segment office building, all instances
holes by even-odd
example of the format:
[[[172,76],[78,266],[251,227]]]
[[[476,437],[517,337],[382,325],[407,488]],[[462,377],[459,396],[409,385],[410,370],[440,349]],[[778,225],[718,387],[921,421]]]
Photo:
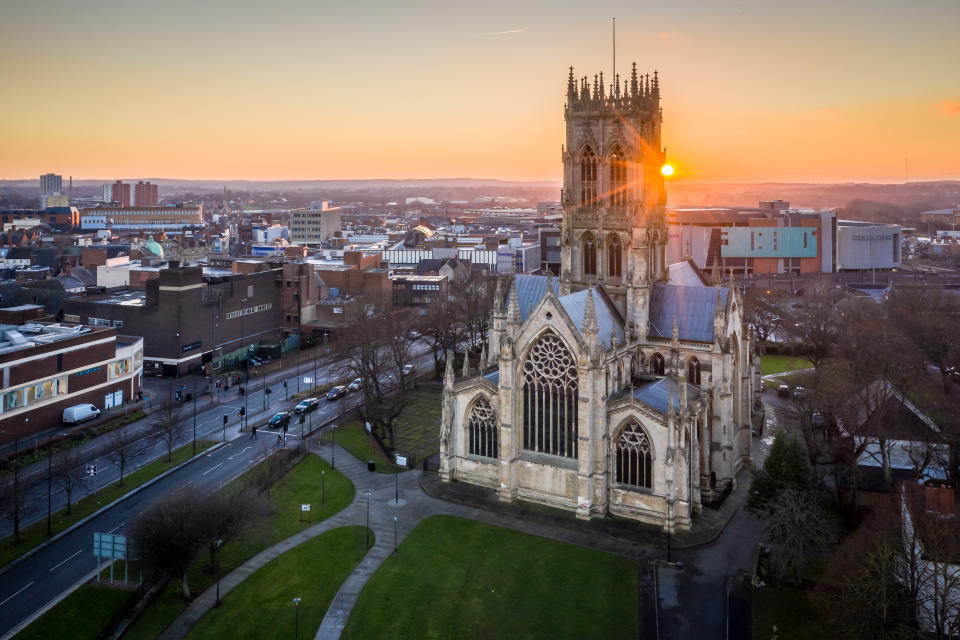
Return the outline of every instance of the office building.
[[[290,215],[290,240],[292,244],[305,245],[312,245],[321,244],[333,236],[336,231],[341,231],[340,207],[330,207],[327,201],[321,202],[312,202],[309,209],[300,209],[292,211]]]
[[[151,184],[148,180],[147,182],[139,181],[134,187],[133,199],[130,205],[141,207],[153,207],[158,205],[158,188],[156,184]]]
[[[158,233],[162,231],[171,234],[182,234],[186,229],[200,228],[203,224],[202,203],[182,203],[175,206],[158,206],[150,207],[128,206],[99,206],[81,211],[80,221],[82,230],[112,229],[116,231],[128,231]]]

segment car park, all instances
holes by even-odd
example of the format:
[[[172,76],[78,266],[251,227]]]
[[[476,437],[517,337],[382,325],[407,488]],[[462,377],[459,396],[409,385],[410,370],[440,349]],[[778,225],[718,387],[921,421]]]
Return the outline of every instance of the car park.
[[[334,401],[342,397],[347,394],[347,387],[343,385],[335,386],[329,390],[326,397],[328,401]]]
[[[300,403],[298,403],[294,409],[294,413],[301,414],[316,409],[320,402],[320,398],[311,398],[313,397],[302,400]]]
[[[362,383],[361,378],[356,378],[350,382],[348,386],[348,391],[353,392],[361,390]]]
[[[272,428],[281,427],[286,428],[289,424],[291,416],[289,412],[278,412],[272,416],[268,422],[268,426]]]

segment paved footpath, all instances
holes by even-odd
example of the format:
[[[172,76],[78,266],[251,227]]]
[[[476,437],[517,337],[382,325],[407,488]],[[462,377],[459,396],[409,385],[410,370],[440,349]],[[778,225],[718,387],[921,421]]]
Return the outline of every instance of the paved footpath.
[[[504,509],[492,509],[481,501],[465,499],[451,501],[429,496],[421,487],[421,470],[408,471],[398,476],[368,472],[365,464],[340,447],[336,446],[336,468],[352,481],[356,489],[353,502],[337,514],[261,552],[220,580],[221,599],[254,572],[283,553],[314,537],[337,527],[366,524],[369,511],[369,526],[376,536],[375,544],[341,586],[334,598],[315,636],[317,640],[331,640],[339,638],[363,587],[376,570],[398,545],[402,551],[402,542],[421,520],[430,515],[441,514],[454,515],[505,527],[564,542],[616,553],[646,566],[649,561],[663,554],[659,536],[648,528],[649,537],[640,541],[634,536],[613,535],[584,523],[580,526],[547,518],[531,518],[524,504],[504,505]],[[216,589],[214,585],[194,599],[188,607],[159,637],[164,640],[184,637],[216,603]],[[332,444],[325,443],[318,449],[310,449],[328,460],[332,457]],[[729,519],[730,513],[717,518],[715,536],[722,531]],[[437,486],[430,474],[422,480],[428,486]],[[552,510],[558,518],[567,519],[568,514]],[[688,541],[694,546],[705,543],[706,539]],[[400,502],[394,501],[398,485]]]

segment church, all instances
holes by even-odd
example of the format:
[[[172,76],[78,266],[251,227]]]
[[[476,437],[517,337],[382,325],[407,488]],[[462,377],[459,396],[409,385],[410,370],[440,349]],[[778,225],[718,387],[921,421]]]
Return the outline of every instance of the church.
[[[558,276],[513,274],[498,281],[488,339],[478,371],[467,365],[458,377],[449,358],[444,383],[441,435],[441,479],[490,487],[504,501],[525,500],[568,510],[585,519],[614,515],[657,525],[669,530],[689,528],[704,504],[721,501],[733,486],[737,472],[749,462],[755,364],[750,336],[745,326],[740,291],[722,283],[715,270],[709,282],[687,262],[666,266],[666,194],[662,170],[666,155],[661,146],[662,109],[658,74],[638,74],[636,64],[622,86],[618,74],[607,87],[602,76],[576,78],[571,67],[566,89],[566,143],[561,149],[563,176],[562,265]]]

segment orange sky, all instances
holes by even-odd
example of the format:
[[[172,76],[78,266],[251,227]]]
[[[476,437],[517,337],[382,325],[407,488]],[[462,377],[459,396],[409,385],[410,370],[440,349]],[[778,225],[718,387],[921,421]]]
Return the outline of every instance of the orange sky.
[[[682,181],[903,181],[906,157],[911,179],[960,179],[960,38],[960,4],[957,0],[777,3],[755,0],[708,3],[680,0],[655,9],[631,2],[583,2],[390,3],[377,1],[332,7],[309,1],[249,2],[68,2],[15,0],[0,23],[0,178],[31,178],[48,171],[81,178],[150,177],[229,179],[305,179],[466,177],[559,180],[567,65],[586,75],[611,68],[609,15],[617,15],[619,70],[635,59],[643,71],[661,71],[665,145]]]

